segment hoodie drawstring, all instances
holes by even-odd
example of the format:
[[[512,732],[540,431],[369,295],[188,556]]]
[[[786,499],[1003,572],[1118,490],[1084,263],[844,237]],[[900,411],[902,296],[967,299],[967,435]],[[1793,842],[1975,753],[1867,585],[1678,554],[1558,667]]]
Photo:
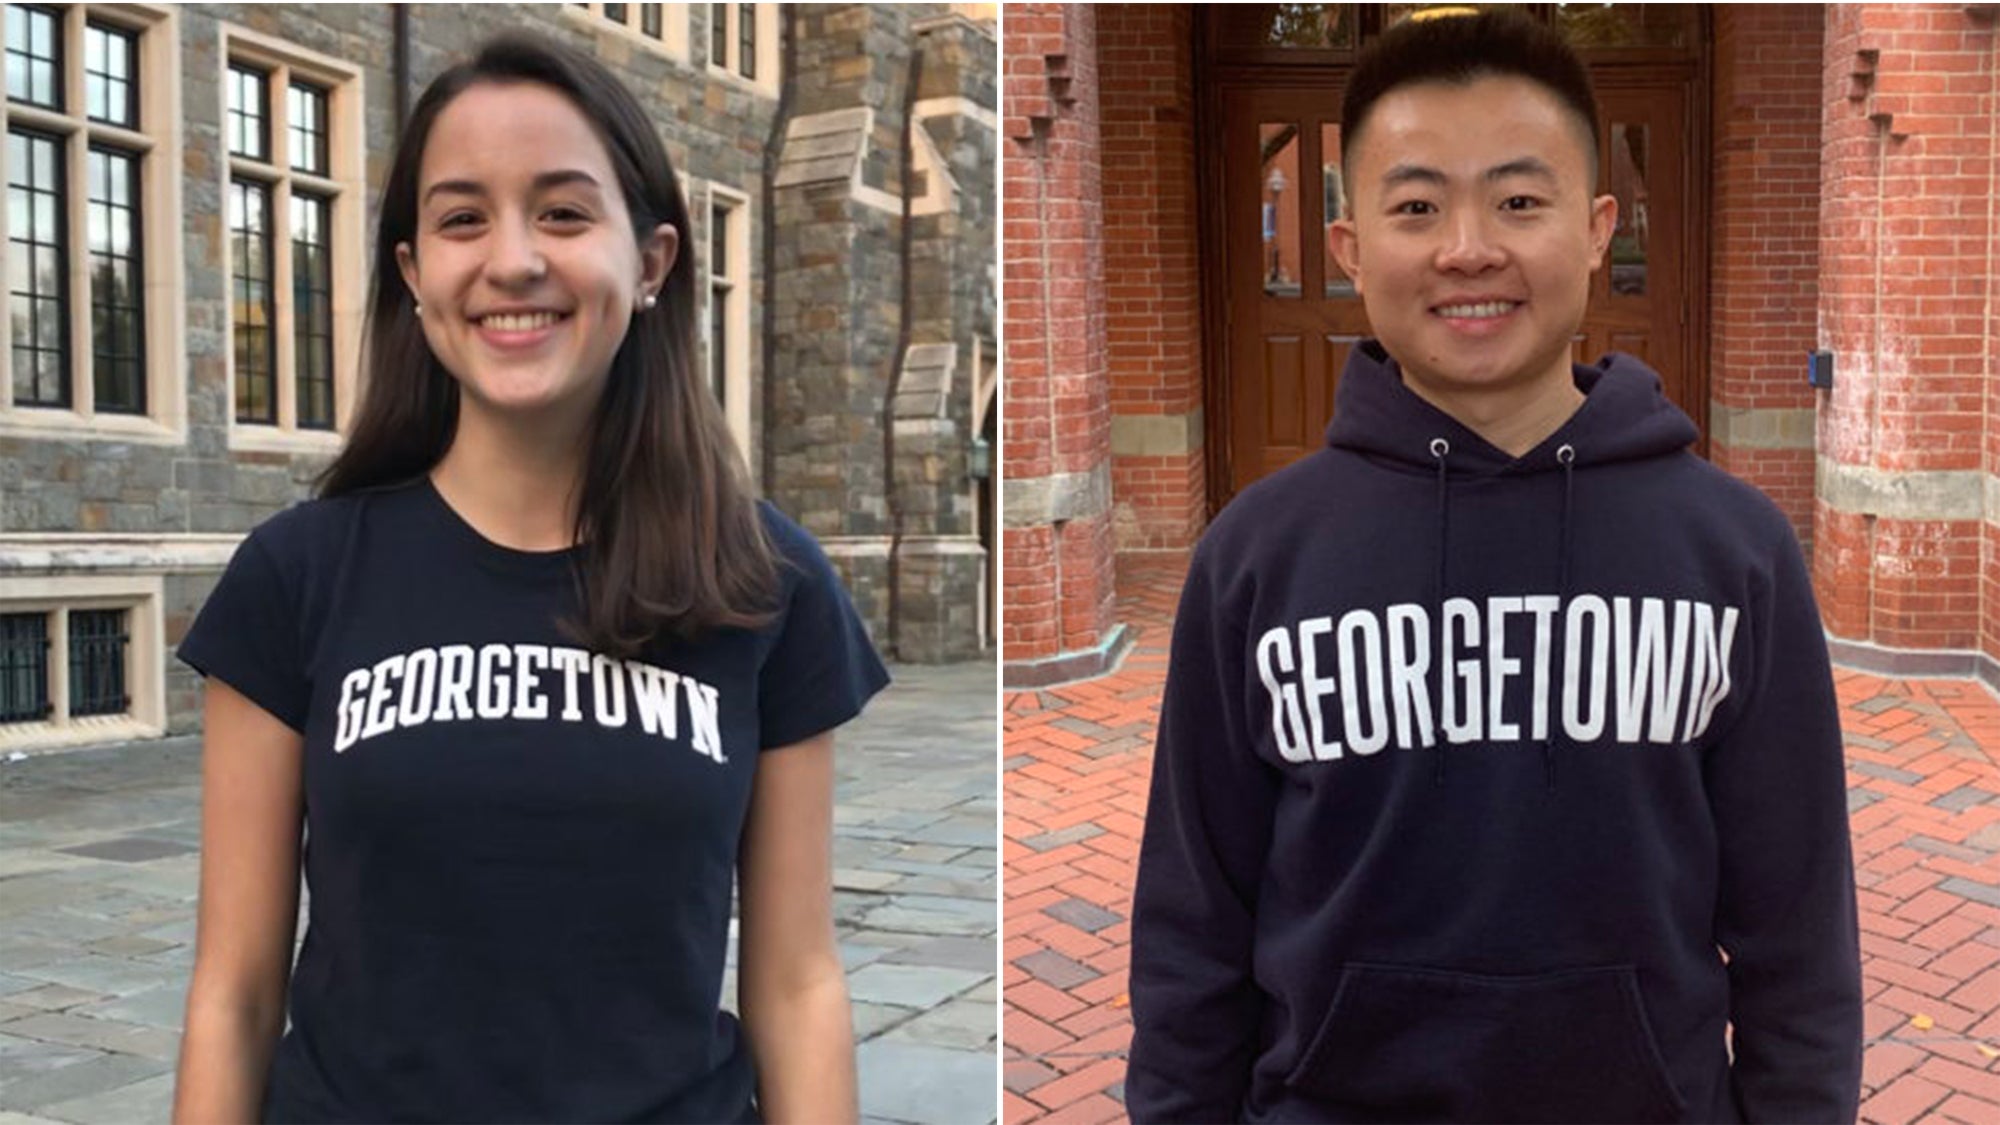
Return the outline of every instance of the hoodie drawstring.
[[[1570,593],[1571,536],[1575,450],[1572,445],[1566,443],[1557,449],[1556,458],[1563,468],[1564,478],[1563,499],[1559,522],[1559,550],[1558,613],[1566,612]],[[1548,789],[1553,792],[1555,788],[1555,740],[1562,737],[1562,717],[1559,704],[1550,718],[1550,735],[1544,741],[1545,776]],[[1562,649],[1558,648],[1555,659],[1557,668],[1554,686],[1558,700],[1568,697],[1563,689],[1568,672]]]
[[[1445,779],[1448,738],[1445,732],[1442,704],[1445,677],[1451,673],[1443,664],[1446,625],[1444,610],[1448,552],[1449,503],[1447,457],[1451,449],[1447,440],[1441,437],[1431,439],[1430,452],[1437,465],[1437,543],[1434,585],[1434,656],[1439,672],[1431,687],[1432,713],[1437,724],[1437,750],[1434,782],[1441,785]],[[1570,597],[1575,449],[1567,442],[1556,450],[1556,459],[1564,471],[1563,495],[1558,527],[1559,572],[1557,613],[1566,612]],[[1550,717],[1550,731],[1543,743],[1546,788],[1554,792],[1556,741],[1563,738],[1560,706]],[[1555,653],[1555,686],[1557,699],[1565,698],[1562,688],[1568,671],[1561,647]]]
[[[1430,442],[1430,451],[1437,464],[1437,504],[1438,518],[1434,606],[1434,659],[1438,665],[1438,675],[1432,687],[1432,712],[1437,724],[1437,745],[1435,783],[1442,785],[1445,775],[1446,739],[1442,709],[1442,696],[1445,678],[1450,671],[1443,666],[1444,638],[1445,628],[1443,606],[1445,595],[1448,518],[1448,500],[1447,457],[1451,447],[1446,439],[1438,436]]]

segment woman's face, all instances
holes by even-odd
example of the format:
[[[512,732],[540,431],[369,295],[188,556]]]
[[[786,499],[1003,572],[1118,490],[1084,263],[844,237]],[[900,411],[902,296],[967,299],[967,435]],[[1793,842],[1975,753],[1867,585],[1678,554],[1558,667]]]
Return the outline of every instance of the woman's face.
[[[433,122],[420,167],[415,240],[396,247],[402,277],[421,307],[421,320],[431,350],[461,384],[463,409],[504,416],[534,414],[581,421],[600,397],[610,365],[634,315],[659,315],[640,308],[648,296],[659,293],[678,253],[678,234],[664,223],[640,244],[604,145],[582,113],[566,96],[545,85],[522,83],[477,83],[450,102]]]

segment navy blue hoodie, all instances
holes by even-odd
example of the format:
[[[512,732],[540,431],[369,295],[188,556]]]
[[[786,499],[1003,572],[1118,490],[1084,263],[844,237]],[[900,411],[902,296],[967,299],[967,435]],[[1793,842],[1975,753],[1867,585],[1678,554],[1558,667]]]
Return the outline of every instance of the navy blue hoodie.
[[[1134,1030],[1126,1095],[1133,1121],[1854,1121],[1862,1053],[1859,961],[1841,736],[1823,633],[1794,533],[1765,496],[1687,452],[1697,430],[1661,393],[1657,375],[1626,355],[1573,370],[1585,404],[1525,457],[1513,458],[1406,389],[1393,362],[1371,341],[1355,349],[1341,381],[1327,448],[1247,489],[1221,513],[1195,552],[1177,617],[1136,892],[1131,973]]]

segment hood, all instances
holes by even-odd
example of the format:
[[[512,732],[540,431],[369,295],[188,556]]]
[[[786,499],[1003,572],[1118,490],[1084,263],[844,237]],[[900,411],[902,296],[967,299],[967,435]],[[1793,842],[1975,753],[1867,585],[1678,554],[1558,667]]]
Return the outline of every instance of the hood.
[[[1676,453],[1695,441],[1699,432],[1687,415],[1664,397],[1660,377],[1640,360],[1623,353],[1610,353],[1594,365],[1573,365],[1572,373],[1587,400],[1563,426],[1528,454],[1517,460],[1405,387],[1399,365],[1371,338],[1352,348],[1337,390],[1335,413],[1326,433],[1329,447],[1349,449],[1427,473],[1435,471],[1432,442],[1441,437],[1449,443],[1451,473],[1481,475],[1501,471],[1553,471],[1559,467],[1556,450],[1570,445],[1579,467],[1642,459]]]

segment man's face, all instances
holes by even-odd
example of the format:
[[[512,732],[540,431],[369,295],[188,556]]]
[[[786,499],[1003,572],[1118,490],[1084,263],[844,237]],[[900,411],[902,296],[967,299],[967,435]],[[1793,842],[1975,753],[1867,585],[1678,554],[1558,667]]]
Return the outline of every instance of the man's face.
[[[1334,224],[1334,253],[1362,296],[1372,330],[1424,397],[1439,402],[1522,388],[1569,377],[1570,342],[1583,317],[1591,273],[1601,265],[1615,223],[1616,198],[1591,196],[1594,184],[1581,123],[1544,87],[1519,77],[1488,77],[1461,86],[1427,82],[1394,90],[1375,103],[1350,151],[1348,177],[1354,213]]]

